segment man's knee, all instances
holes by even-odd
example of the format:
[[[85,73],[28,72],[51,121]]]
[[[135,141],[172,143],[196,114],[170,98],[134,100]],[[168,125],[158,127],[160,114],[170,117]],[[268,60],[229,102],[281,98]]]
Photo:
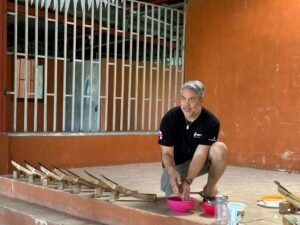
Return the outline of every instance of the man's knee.
[[[227,159],[227,154],[228,150],[226,145],[222,142],[216,142],[211,146],[210,151],[210,158],[213,159],[222,160],[222,161]]]

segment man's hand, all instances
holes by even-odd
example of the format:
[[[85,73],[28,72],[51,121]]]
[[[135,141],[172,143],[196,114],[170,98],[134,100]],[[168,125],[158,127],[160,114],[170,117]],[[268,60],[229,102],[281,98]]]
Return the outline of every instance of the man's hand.
[[[182,196],[184,200],[189,200],[190,198],[190,190],[191,190],[190,186],[187,182],[183,181],[182,184]]]
[[[170,178],[169,181],[172,188],[174,194],[177,195],[181,194],[181,187],[182,183],[180,174],[179,173],[175,168],[174,153],[174,147],[161,146],[162,148],[162,161],[168,173]]]
[[[174,168],[173,168],[168,171],[170,178],[170,184],[172,188],[175,195],[177,195],[181,194],[181,189],[180,191],[182,184],[181,177],[177,170]]]

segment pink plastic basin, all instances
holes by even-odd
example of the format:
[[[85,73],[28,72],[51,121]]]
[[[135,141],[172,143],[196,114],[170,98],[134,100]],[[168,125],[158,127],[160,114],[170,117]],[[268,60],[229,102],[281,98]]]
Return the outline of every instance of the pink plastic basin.
[[[209,201],[202,201],[201,204],[202,208],[205,213],[209,215],[214,216],[216,211],[216,206],[213,202]]]
[[[184,200],[179,196],[170,196],[172,197],[167,197],[167,204],[170,209],[175,212],[186,213],[190,211],[194,206],[196,202],[196,199],[194,198],[190,198],[190,200]]]

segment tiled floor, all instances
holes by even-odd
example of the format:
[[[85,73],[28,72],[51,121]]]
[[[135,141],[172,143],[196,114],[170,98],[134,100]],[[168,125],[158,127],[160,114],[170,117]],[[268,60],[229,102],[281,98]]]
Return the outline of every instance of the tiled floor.
[[[278,209],[266,208],[257,206],[256,202],[261,196],[268,195],[279,195],[277,187],[272,181],[277,180],[290,191],[296,194],[300,195],[300,174],[255,169],[242,167],[228,166],[226,171],[219,184],[222,194],[229,196],[229,201],[236,201],[245,203],[247,206],[244,220],[244,224],[251,225],[271,225],[282,224],[282,215],[278,213]],[[133,201],[129,200],[117,201],[116,204],[122,204],[130,207],[137,208],[151,212],[171,216],[177,216],[184,217],[188,220],[194,220],[208,224],[214,224],[214,218],[205,215],[200,208],[198,203],[190,214],[176,214],[170,211],[166,205],[163,193],[160,190],[159,184],[161,171],[161,163],[148,163],[146,164],[135,164],[114,166],[96,167],[73,169],[73,171],[84,177],[83,169],[88,171],[96,176],[104,175],[124,186],[147,193],[157,193],[159,197],[158,201],[154,203]],[[192,191],[197,192],[201,191],[208,177],[204,176],[195,180],[192,185]],[[195,195],[195,197],[201,200],[200,196]],[[300,219],[300,214],[294,215]]]

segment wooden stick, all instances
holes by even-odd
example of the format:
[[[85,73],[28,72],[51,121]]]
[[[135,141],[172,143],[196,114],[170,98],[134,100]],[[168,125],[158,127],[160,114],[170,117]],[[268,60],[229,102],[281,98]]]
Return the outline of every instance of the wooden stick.
[[[28,161],[24,160],[25,164],[25,165],[32,173],[37,175],[43,178],[46,177],[46,174],[40,171],[29,163]]]
[[[123,187],[117,183],[108,178],[103,175],[101,175],[106,181],[110,183],[111,186],[115,186],[116,188],[121,187],[127,191],[131,193],[137,192],[139,191],[135,190]]]
[[[282,189],[279,185],[277,189],[278,191],[278,192],[286,197],[289,202],[291,202],[291,203],[299,208],[300,208],[300,197],[299,197],[296,195],[286,191],[287,190]]]
[[[286,197],[287,201],[291,203],[292,205],[300,210],[300,202],[295,200],[296,199],[289,198],[291,197]]]
[[[129,197],[133,197],[144,201],[155,201],[157,200],[157,196],[156,194],[140,193],[136,191],[133,191],[122,186],[102,175],[103,181],[114,190],[117,192]]]
[[[90,182],[96,184],[94,185],[98,185],[102,188],[107,190],[111,190],[111,188],[104,182],[98,178],[86,171],[84,171],[88,176],[88,178]]]
[[[65,172],[58,168],[54,166],[53,165],[54,169],[51,171],[60,177],[64,180],[66,181],[74,184],[75,183],[74,179],[66,174]]]
[[[68,175],[67,173],[62,170],[54,166],[52,167],[54,167],[53,172],[54,173],[60,177],[65,181],[68,183],[74,184],[73,185],[73,192],[77,194],[78,193],[80,193],[81,189],[81,183],[79,183],[77,179]]]
[[[59,176],[54,173],[44,165],[43,164],[39,162],[38,164],[40,165],[40,168],[42,172],[46,174],[46,176],[52,177],[53,178],[58,181],[62,181],[63,179]]]
[[[82,178],[76,174],[67,169],[66,168],[67,175],[68,175],[74,178],[75,182],[77,182],[85,186],[91,188],[93,188],[100,187]]]
[[[18,169],[18,170],[23,172],[28,175],[33,175],[32,171],[29,170],[24,167],[14,160],[12,158],[11,161],[12,165]]]

